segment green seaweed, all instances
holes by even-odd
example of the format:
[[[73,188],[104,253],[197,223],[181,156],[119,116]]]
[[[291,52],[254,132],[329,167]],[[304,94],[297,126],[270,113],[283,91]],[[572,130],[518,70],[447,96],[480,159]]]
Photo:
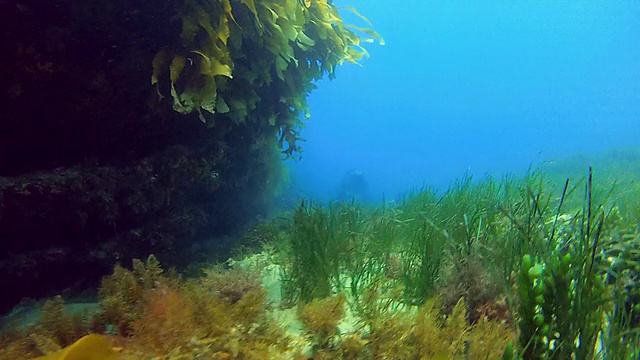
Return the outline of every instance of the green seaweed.
[[[545,241],[550,250],[533,255],[523,255],[516,281],[518,288],[518,323],[520,331],[520,343],[523,359],[564,359],[568,358],[591,359],[596,357],[596,345],[604,325],[602,320],[606,310],[604,306],[608,301],[604,274],[600,271],[602,240],[609,231],[606,220],[610,213],[603,205],[596,205],[593,201],[593,181],[591,168],[585,187],[585,202],[583,208],[574,215],[571,220],[561,225],[559,221],[563,201],[567,195],[568,181],[566,183],[551,230]],[[540,227],[544,219],[532,216],[527,228]]]
[[[285,247],[286,265],[283,270],[283,284],[287,303],[294,304],[299,300],[306,302],[316,299],[325,298],[334,294],[342,287],[343,269],[351,250],[355,246],[349,234],[356,230],[352,227],[357,225],[357,221],[351,223],[347,220],[352,215],[356,215],[356,209],[343,205],[325,208],[312,203],[305,204],[304,202],[293,211],[291,230],[286,239]]]
[[[250,122],[258,127],[269,126],[272,134],[278,136],[278,144],[286,156],[292,156],[301,150],[297,144],[300,140],[298,129],[309,115],[306,97],[315,86],[313,82],[327,76],[333,79],[335,67],[345,61],[356,63],[368,54],[360,43],[376,41],[383,43],[382,39],[373,29],[344,24],[337,8],[331,1],[321,0],[302,2],[295,0],[216,0],[210,1],[186,0],[179,15],[183,31],[174,41],[158,51],[153,61],[151,84],[157,86],[160,97],[169,89],[175,111],[185,114],[197,112],[201,121],[215,127],[216,122],[230,122],[235,125]],[[353,12],[370,24],[364,17],[351,8],[344,9]]]

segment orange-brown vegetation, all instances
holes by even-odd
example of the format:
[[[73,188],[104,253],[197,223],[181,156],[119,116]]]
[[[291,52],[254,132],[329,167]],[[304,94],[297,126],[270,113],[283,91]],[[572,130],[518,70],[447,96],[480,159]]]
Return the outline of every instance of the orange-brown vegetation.
[[[338,326],[344,320],[348,302],[342,293],[301,305],[297,316],[306,329],[306,343],[293,343],[282,324],[277,324],[271,315],[270,305],[266,303],[266,290],[260,286],[258,276],[242,269],[209,271],[206,277],[199,279],[181,280],[165,276],[155,258],[151,257],[145,262],[136,261],[132,270],[117,266],[113,274],[104,279],[100,293],[102,311],[92,319],[78,315],[71,316],[65,312],[63,298],[57,297],[44,304],[40,323],[24,329],[4,332],[0,338],[0,358],[8,360],[31,359],[45,355],[52,359],[96,328],[95,321],[101,321],[114,356],[121,359],[293,359],[438,359],[465,358],[476,359],[499,358],[507,343],[515,339],[515,331],[505,321],[499,322],[482,317],[474,324],[469,325],[465,299],[461,297],[448,316],[441,299],[433,299],[418,308],[410,307],[399,310],[390,310],[380,306],[368,306],[372,311],[347,333],[341,333]],[[373,296],[370,305],[380,304],[380,298]],[[233,290],[234,281],[240,286]]]
[[[213,291],[217,284],[231,284],[223,272],[218,272],[210,279],[183,281],[166,277],[154,257],[150,257],[147,262],[135,261],[132,271],[117,265],[113,274],[104,279],[100,290],[102,311],[92,322],[100,321],[111,335],[111,341],[118,345],[118,356],[123,359],[146,359],[159,358],[168,359],[191,358],[224,359],[278,359],[288,350],[288,341],[283,332],[266,314],[266,291],[256,283],[230,295],[227,291]],[[9,331],[0,338],[0,358],[8,360],[33,358],[44,355],[51,355],[89,333],[93,323],[64,313],[62,298],[57,297],[44,304],[40,323],[22,330]],[[229,276],[237,280],[243,276],[233,271]],[[245,277],[252,280],[259,281],[254,277]]]

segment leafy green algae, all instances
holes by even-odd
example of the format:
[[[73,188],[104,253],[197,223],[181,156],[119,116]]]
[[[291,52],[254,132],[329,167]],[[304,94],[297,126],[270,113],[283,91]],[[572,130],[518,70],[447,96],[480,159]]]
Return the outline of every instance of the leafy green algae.
[[[374,30],[343,23],[337,7],[327,0],[300,1],[296,0],[186,0],[179,14],[182,30],[179,38],[158,51],[153,61],[152,85],[156,85],[161,99],[168,90],[172,98],[174,110],[184,114],[197,112],[201,121],[210,126],[215,126],[216,121],[228,121],[237,125],[247,122],[269,126],[273,134],[278,136],[278,144],[285,155],[292,156],[300,150],[297,144],[300,139],[297,129],[309,115],[306,97],[314,87],[313,82],[326,76],[335,78],[335,67],[345,62],[356,63],[368,54],[361,44],[365,42],[384,41]],[[343,8],[352,12],[370,24],[365,18],[352,8]]]

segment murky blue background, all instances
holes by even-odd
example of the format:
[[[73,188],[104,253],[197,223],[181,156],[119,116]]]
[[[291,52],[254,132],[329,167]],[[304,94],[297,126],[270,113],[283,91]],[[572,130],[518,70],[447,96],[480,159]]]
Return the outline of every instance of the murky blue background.
[[[358,169],[365,175],[372,199],[392,198],[404,192],[426,185],[444,188],[456,178],[468,172],[478,178],[487,174],[520,173],[543,162],[578,152],[593,154],[606,149],[640,145],[640,21],[640,2],[636,1],[482,1],[436,1],[414,0],[396,2],[373,0],[344,0],[334,4],[353,6],[369,19],[386,41],[386,45],[365,44],[372,57],[360,66],[347,64],[337,70],[337,79],[322,81],[309,100],[312,115],[302,135],[306,140],[302,161],[291,163],[293,184],[299,195],[324,200],[333,199],[345,172]],[[363,27],[366,23],[343,10],[346,20]]]

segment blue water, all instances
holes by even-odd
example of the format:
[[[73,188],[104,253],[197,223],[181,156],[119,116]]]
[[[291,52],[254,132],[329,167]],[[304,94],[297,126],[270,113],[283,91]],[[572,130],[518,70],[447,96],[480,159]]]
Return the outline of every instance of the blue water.
[[[345,173],[352,170],[360,170],[368,182],[368,196],[374,200],[391,199],[407,191],[426,185],[443,188],[466,172],[480,178],[486,174],[520,173],[543,162],[580,152],[594,154],[607,149],[640,145],[640,21],[640,1],[439,1],[411,0],[396,2],[377,0],[338,0],[335,4],[353,6],[369,19],[386,41],[386,45],[365,44],[372,57],[358,65],[346,64],[338,69],[336,80],[322,80],[309,99],[312,116],[303,132],[305,140],[302,161],[289,161],[294,187],[299,195],[324,200],[335,198]],[[367,24],[343,10],[346,21],[362,26]]]

